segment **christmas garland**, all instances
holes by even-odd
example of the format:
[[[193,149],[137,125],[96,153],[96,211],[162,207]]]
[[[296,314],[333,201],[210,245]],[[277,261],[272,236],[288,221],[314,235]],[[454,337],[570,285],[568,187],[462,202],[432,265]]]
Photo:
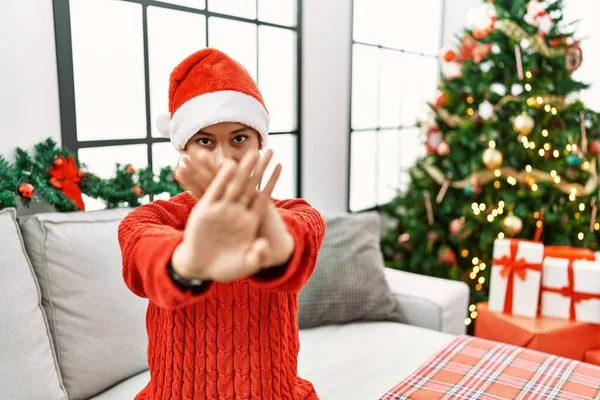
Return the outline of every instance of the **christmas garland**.
[[[104,202],[106,208],[126,207],[136,207],[142,205],[142,198],[148,196],[151,200],[155,195],[166,194],[173,196],[181,192],[181,188],[173,178],[173,168],[167,167],[160,170],[159,174],[155,175],[150,167],[137,170],[130,165],[116,164],[116,171],[114,176],[108,179],[100,178],[91,171],[87,171],[86,166],[80,164],[76,156],[66,148],[59,148],[53,140],[50,138],[34,146],[35,153],[33,157],[21,148],[16,148],[14,164],[0,157],[0,208],[16,207],[20,204],[28,208],[31,203],[44,202],[61,212],[85,211],[84,195]]]
[[[574,183],[570,183],[560,179],[556,184],[556,177],[546,172],[536,169],[532,169],[531,172],[523,171],[518,171],[511,167],[505,167],[494,170],[485,170],[472,174],[466,178],[459,181],[448,182],[449,187],[462,189],[470,185],[475,181],[481,184],[486,184],[500,177],[508,178],[512,177],[518,181],[525,181],[529,179],[533,179],[537,182],[550,182],[557,188],[566,194],[572,194],[576,197],[586,196],[592,194],[596,189],[598,185],[598,178],[595,163],[591,163],[589,171],[590,177],[584,186]],[[443,185],[447,179],[441,171],[433,165],[427,163],[423,163],[419,166],[439,185]]]
[[[552,48],[547,45],[545,37],[539,34],[533,35],[528,34],[522,27],[515,22],[510,20],[500,20],[496,22],[496,28],[510,38],[517,41],[528,40],[531,44],[531,48],[538,53],[546,57],[555,57],[567,54],[567,49],[558,47]]]

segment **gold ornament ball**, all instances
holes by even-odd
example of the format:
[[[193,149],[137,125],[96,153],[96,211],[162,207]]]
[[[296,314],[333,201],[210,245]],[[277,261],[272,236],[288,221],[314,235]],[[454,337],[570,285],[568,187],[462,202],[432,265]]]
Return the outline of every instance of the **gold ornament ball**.
[[[498,168],[502,165],[503,161],[503,154],[498,150],[494,148],[489,148],[484,151],[482,158],[485,166],[488,170],[494,170]]]
[[[513,129],[518,133],[525,136],[529,135],[533,130],[535,123],[532,117],[525,113],[522,114],[514,118],[513,123]]]
[[[519,234],[522,230],[523,226],[523,222],[520,218],[516,216],[511,213],[503,220],[502,226],[504,233],[512,237]]]

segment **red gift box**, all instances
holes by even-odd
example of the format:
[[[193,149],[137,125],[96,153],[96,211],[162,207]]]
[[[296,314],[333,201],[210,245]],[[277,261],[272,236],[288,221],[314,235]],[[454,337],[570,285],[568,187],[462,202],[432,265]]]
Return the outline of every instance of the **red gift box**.
[[[539,316],[535,318],[512,316],[501,313],[490,311],[486,303],[478,303],[477,308],[477,317],[475,321],[475,336],[486,339],[514,345],[581,361],[585,360],[586,354],[589,350],[600,349],[600,325],[557,318]]]
[[[590,350],[585,353],[585,356],[584,361],[588,363],[593,364],[600,366],[600,349],[596,349],[598,350]]]

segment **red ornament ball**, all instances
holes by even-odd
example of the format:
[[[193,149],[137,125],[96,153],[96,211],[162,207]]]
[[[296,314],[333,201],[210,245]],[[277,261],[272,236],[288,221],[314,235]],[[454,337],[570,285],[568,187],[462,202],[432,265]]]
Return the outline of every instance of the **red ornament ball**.
[[[32,199],[34,191],[34,186],[28,183],[22,183],[18,188],[18,192],[20,196],[26,199]]]
[[[449,154],[450,152],[450,147],[447,142],[443,142],[438,145],[436,150],[438,155],[441,156],[445,156]]]
[[[443,57],[444,61],[449,62],[455,61],[457,59],[457,55],[455,51],[451,49],[449,49],[444,52],[443,51],[442,59]]]
[[[597,155],[596,156],[600,155],[600,140],[594,140],[592,141],[591,141],[588,147],[588,152],[593,155]]]
[[[64,161],[65,160],[61,157],[62,158],[56,158],[54,162],[54,165],[57,167],[59,167],[63,165]]]
[[[126,168],[126,172],[130,174],[134,174],[136,172],[135,168],[131,165],[129,163]]]
[[[135,186],[132,188],[132,192],[137,195],[136,196],[140,197],[142,193],[142,191],[140,187],[139,186]]]
[[[444,248],[446,249],[441,250],[438,255],[438,261],[449,266],[452,266],[456,264],[457,260],[456,255],[453,250],[449,248]]]

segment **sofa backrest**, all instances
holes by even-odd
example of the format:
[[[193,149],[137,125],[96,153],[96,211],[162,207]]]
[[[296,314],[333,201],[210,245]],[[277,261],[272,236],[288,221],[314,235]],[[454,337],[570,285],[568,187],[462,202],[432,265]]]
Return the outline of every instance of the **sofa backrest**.
[[[24,247],[20,231],[15,217],[16,213],[14,209],[0,210],[0,384],[0,398],[15,400],[47,399],[56,400],[67,400],[67,395],[62,383],[44,311],[41,305],[41,297],[34,273]]]
[[[35,214],[19,220],[22,233],[42,294],[42,304],[45,310],[63,381],[70,400],[86,399],[129,377],[147,369],[145,318],[147,301],[132,294],[125,285],[122,276],[121,252],[118,243],[117,232],[119,223],[129,210],[119,209],[87,212]]]

